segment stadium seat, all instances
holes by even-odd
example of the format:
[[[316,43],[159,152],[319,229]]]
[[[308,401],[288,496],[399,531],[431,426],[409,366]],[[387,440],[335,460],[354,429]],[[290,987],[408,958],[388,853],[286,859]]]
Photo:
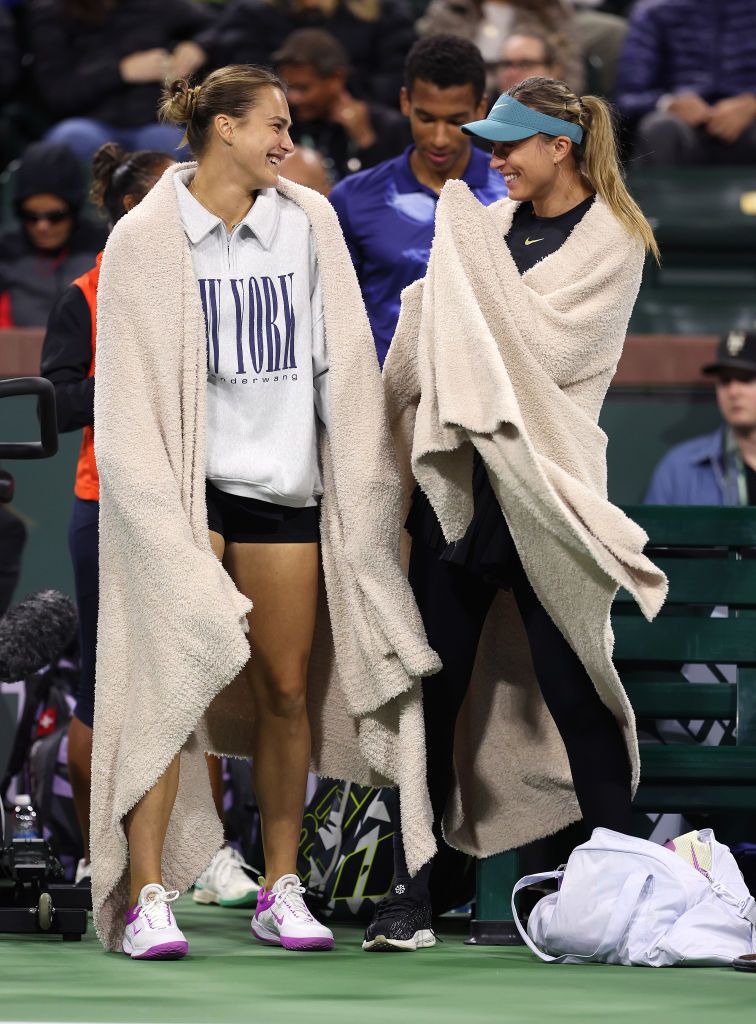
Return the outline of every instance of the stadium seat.
[[[701,283],[704,279],[724,287],[735,287],[739,284],[756,282],[756,167],[706,167],[702,168],[658,168],[633,172],[629,178],[629,187],[654,229],[662,254],[662,267],[660,272],[649,266],[650,279],[657,284]]]
[[[645,284],[641,289],[629,324],[629,334],[722,334],[734,329],[748,330],[756,328],[756,287],[746,288],[731,288],[710,286],[691,287],[669,286],[652,287]]]

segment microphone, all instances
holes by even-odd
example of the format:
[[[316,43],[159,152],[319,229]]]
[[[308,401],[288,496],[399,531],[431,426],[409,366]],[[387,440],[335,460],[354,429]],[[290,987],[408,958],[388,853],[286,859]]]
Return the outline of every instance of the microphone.
[[[75,604],[70,598],[57,591],[47,590],[31,594],[8,612],[0,621],[0,682],[11,682],[23,679],[58,659],[75,635],[78,625],[78,618]]]

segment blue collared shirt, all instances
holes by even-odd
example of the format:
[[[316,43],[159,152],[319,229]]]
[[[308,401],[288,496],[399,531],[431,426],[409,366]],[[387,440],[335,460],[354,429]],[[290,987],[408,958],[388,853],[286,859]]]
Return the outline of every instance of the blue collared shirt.
[[[337,213],[357,273],[375,340],[379,363],[383,365],[398,319],[401,291],[425,274],[434,232],[434,223],[438,194],[417,180],[411,169],[410,155],[414,147],[410,146],[400,156],[344,179],[331,192],[330,199]],[[489,169],[489,155],[473,147],[468,165],[462,177],[481,203],[488,205],[506,196],[507,190],[501,175]]]
[[[738,506],[744,503],[740,496],[740,476],[739,453],[736,446],[727,443],[727,430],[723,427],[710,434],[696,437],[672,448],[661,460],[655,468],[645,499],[645,504],[674,505]]]

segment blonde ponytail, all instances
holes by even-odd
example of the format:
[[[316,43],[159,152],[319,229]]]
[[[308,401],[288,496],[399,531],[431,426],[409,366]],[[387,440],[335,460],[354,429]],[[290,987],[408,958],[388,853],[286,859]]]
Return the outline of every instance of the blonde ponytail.
[[[588,95],[583,97],[577,102],[585,113],[583,153],[580,169],[596,191],[605,201],[615,216],[630,233],[640,237],[647,251],[653,254],[656,262],[660,263],[660,252],[651,227],[640,208],[627,189],[617,155],[617,146],[614,126],[608,105],[599,97]]]
[[[596,192],[606,203],[619,222],[633,235],[642,241],[647,252],[652,253],[656,261],[660,263],[660,252],[651,227],[637,203],[628,192],[618,158],[616,137],[610,109],[607,103],[599,97],[589,95],[578,98],[564,82],[540,77],[531,77],[511,88],[508,92],[520,102],[547,115],[581,125],[584,132],[583,142],[572,147],[578,168]]]

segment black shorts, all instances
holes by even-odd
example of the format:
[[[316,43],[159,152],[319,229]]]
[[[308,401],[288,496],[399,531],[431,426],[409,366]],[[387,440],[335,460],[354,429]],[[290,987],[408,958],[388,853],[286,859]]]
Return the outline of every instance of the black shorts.
[[[220,534],[227,543],[317,543],[319,539],[319,506],[295,507],[283,506],[222,491],[206,480],[206,496],[209,530]]]

